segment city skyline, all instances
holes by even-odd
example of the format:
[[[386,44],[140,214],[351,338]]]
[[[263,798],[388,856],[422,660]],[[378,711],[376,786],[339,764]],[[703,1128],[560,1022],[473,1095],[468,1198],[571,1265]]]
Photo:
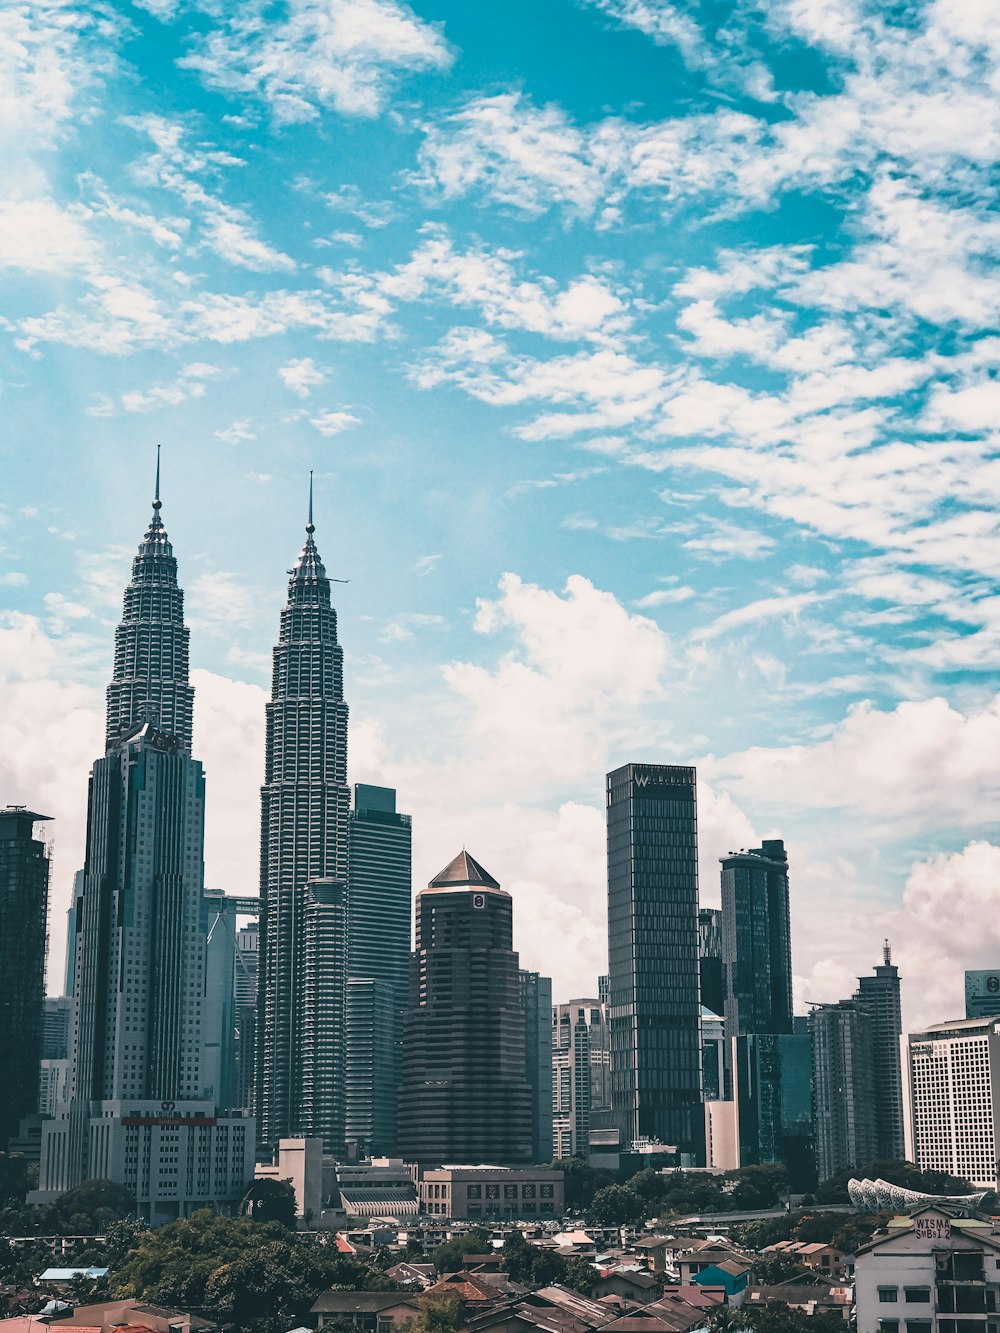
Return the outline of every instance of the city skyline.
[[[0,791],[53,816],[53,957],[82,847],[86,769],[99,748],[109,629],[155,442],[162,441],[174,536],[183,557],[206,770],[217,775],[208,811],[207,882],[238,895],[254,889],[253,799],[263,768],[263,707],[274,604],[313,466],[331,572],[351,580],[340,599],[353,719],[350,781],[391,784],[414,819],[414,882],[423,884],[452,846],[474,844],[518,900],[525,968],[551,970],[536,940],[564,939],[555,995],[590,994],[604,965],[602,774],[631,760],[696,765],[701,797],[702,903],[717,903],[718,856],[782,836],[794,861],[797,1006],[849,994],[855,959],[888,934],[904,976],[906,1023],[921,1025],[961,1011],[961,971],[997,967],[1000,941],[991,899],[999,871],[998,484],[993,452],[998,287],[987,266],[997,240],[989,171],[999,151],[992,35],[972,6],[941,0],[910,6],[737,5],[724,25],[684,0],[560,0],[472,6],[453,0],[295,0],[263,24],[171,0],[142,0],[125,12],[15,0],[0,16],[10,98],[0,119],[6,166],[0,214],[0,379],[6,430],[0,444]],[[945,923],[973,915],[990,923],[974,935]]]

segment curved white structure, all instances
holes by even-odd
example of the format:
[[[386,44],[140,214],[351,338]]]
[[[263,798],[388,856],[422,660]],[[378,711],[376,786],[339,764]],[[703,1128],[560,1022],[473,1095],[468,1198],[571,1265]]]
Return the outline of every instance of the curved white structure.
[[[879,1179],[855,1179],[849,1180],[847,1187],[851,1202],[858,1212],[873,1213],[890,1208],[902,1210],[924,1203],[946,1203],[975,1208],[979,1206],[987,1191],[983,1191],[961,1196],[938,1196],[910,1189]]]

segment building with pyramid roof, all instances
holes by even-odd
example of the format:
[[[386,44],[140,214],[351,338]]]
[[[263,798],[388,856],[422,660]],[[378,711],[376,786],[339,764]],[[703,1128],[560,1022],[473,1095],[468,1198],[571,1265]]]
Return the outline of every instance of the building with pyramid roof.
[[[416,946],[411,958],[399,1117],[399,1150],[406,1159],[430,1166],[447,1163],[512,1165],[530,1162],[532,1154],[532,1095],[525,1073],[525,1017],[520,994],[518,954],[512,948],[512,897],[469,853],[463,850],[418,894],[416,906]]]

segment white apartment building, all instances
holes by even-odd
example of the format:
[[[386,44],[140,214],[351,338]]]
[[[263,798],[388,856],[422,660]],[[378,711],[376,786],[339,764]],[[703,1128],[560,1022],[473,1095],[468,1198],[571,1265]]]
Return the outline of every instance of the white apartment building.
[[[605,1005],[598,999],[584,998],[553,1006],[552,1064],[553,1068],[553,1149],[555,1158],[580,1157],[587,1161],[592,1111],[610,1107],[610,1035]]]
[[[981,1018],[946,1022],[902,1038],[905,1138],[906,1156],[923,1170],[940,1170],[968,1180],[977,1188],[994,1190],[998,1185],[998,1144],[1000,1140],[1000,1018]]]
[[[963,1210],[928,1204],[893,1219],[885,1230],[877,1235],[855,1255],[855,1296],[858,1333],[1000,1333],[1000,1239],[988,1218],[969,1217]]]

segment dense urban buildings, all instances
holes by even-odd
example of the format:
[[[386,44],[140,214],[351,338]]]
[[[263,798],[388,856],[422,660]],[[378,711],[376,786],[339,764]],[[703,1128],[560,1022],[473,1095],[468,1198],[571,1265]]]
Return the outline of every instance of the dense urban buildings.
[[[311,491],[305,543],[291,574],[273,659],[272,689],[266,712],[265,780],[262,789],[261,834],[260,999],[257,1070],[258,1133],[262,1145],[273,1150],[281,1138],[297,1135],[322,1138],[329,1153],[342,1153],[345,1137],[344,1034],[347,969],[347,911],[349,790],[347,782],[347,706],[343,698],[343,652],[337,641],[337,617],[331,603],[331,584],[315,544]]]
[[[346,1144],[351,1157],[392,1155],[396,1148],[397,1102],[402,1063],[402,1038],[407,996],[412,910],[411,819],[396,810],[396,792],[389,788],[356,783],[349,823],[349,895],[348,982],[346,1021]]]
[[[86,858],[75,906],[75,974],[70,1101],[59,1108],[59,1118],[43,1124],[38,1198],[45,1201],[86,1179],[109,1178],[127,1186],[151,1222],[185,1215],[194,1208],[233,1199],[252,1159],[253,1122],[218,1114],[217,1103],[203,1098],[203,1027],[206,975],[203,863],[205,781],[200,763],[192,757],[193,692],[188,679],[188,637],[173,551],[161,519],[158,477],[152,517],[133,564],[116,635],[113,677],[107,692],[106,754],[93,765],[89,786]],[[177,1154],[196,1141],[199,1163],[208,1155],[212,1166],[180,1170]]]
[[[855,998],[869,1013],[871,1020],[874,1093],[875,1099],[876,1155],[882,1160],[900,1160],[904,1154],[903,1093],[900,1043],[902,1019],[899,971],[892,963],[889,942],[884,941],[883,960],[874,970],[874,975],[861,977]]]
[[[553,1083],[552,980],[533,971],[520,970],[519,975],[521,1002],[525,1017],[525,1077],[531,1091],[532,1115],[532,1141],[531,1160],[535,1163],[549,1162],[553,1155]]]
[[[581,998],[554,1006],[552,1024],[553,1130],[554,1156],[558,1158],[581,1157],[584,1161],[588,1158],[594,1112],[610,1112],[610,1033],[605,1002],[598,998]]]
[[[808,1021],[812,1047],[813,1093],[813,1118],[817,1172],[820,1180],[825,1180],[839,1172],[875,1160],[877,1150],[873,1054],[873,1023],[867,1008],[854,1000],[845,1000],[838,1003],[818,1005],[810,1013]]]
[[[904,1045],[904,1101],[906,1157],[922,1169],[943,1171],[969,1181],[974,1187],[992,1190],[998,1189],[998,1148],[1000,1144],[1000,1018],[975,1018],[941,1023],[923,1031],[910,1033]]]
[[[520,996],[518,957],[512,946],[512,898],[472,856],[462,850],[416,898],[416,945],[411,960],[399,1118],[399,1151],[404,1158],[424,1164],[481,1163],[508,1165],[532,1161],[532,1096],[525,1074],[525,1018]]]
[[[699,916],[695,769],[681,766],[628,764],[607,776],[607,828],[612,1103],[624,1146],[645,1138],[676,1147],[684,1162],[704,1163],[705,1136],[702,1094],[699,983]]]
[[[43,1013],[49,879],[49,861],[45,843],[35,835],[35,825],[48,818],[18,805],[0,809],[0,1068],[3,1072],[4,1093],[0,1101],[0,1149],[6,1149],[8,1140],[17,1132],[21,1118],[36,1112],[43,1041]]]
[[[966,970],[965,975],[965,1018],[991,1017],[1000,1014],[1000,969],[989,969],[985,970]]]

